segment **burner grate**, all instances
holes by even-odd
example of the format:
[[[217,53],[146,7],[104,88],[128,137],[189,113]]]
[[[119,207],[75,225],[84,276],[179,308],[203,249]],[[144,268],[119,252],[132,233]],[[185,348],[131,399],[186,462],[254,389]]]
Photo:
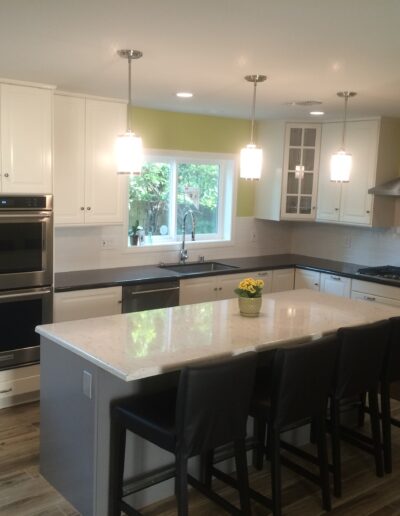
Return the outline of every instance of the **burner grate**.
[[[366,275],[372,276],[399,281],[400,281],[400,267],[392,266],[386,266],[374,267],[358,269],[358,273]]]

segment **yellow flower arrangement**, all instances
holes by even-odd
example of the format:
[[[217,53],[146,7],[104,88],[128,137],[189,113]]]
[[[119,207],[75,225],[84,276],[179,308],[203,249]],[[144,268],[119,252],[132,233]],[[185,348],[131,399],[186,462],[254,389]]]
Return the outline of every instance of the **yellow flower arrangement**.
[[[238,288],[236,288],[234,292],[240,296],[238,297],[256,298],[261,297],[264,284],[263,280],[256,280],[250,277],[245,279],[240,282]]]

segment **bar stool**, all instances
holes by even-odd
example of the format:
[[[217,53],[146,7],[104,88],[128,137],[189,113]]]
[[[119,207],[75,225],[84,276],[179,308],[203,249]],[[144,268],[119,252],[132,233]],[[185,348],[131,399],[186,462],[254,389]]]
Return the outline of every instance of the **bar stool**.
[[[392,473],[392,457],[391,434],[391,425],[400,428],[400,420],[396,419],[391,416],[390,396],[390,385],[400,380],[400,317],[390,318],[390,335],[389,344],[386,356],[381,379],[381,409],[382,425],[383,441],[384,463],[386,473]]]
[[[374,323],[347,328],[338,329],[338,335],[340,346],[334,385],[330,398],[330,418],[328,428],[331,432],[332,442],[332,464],[330,468],[333,474],[335,496],[340,498],[342,491],[340,439],[342,439],[374,455],[377,476],[383,476],[382,444],[381,440],[378,407],[378,392],[379,382],[386,353],[390,328],[389,321],[382,321]],[[372,438],[342,425],[340,419],[340,401],[360,396],[367,391],[369,400]]]
[[[323,509],[330,510],[331,504],[330,499],[328,461],[325,428],[325,421],[328,395],[331,390],[338,347],[336,335],[327,337],[302,345],[277,349],[274,359],[272,374],[271,392],[256,391],[251,404],[250,413],[257,421],[256,428],[267,425],[267,437],[266,456],[271,459],[272,500],[250,488],[250,496],[260,503],[273,510],[273,514],[277,516],[281,515],[281,477],[280,468],[282,464],[321,486]],[[315,431],[318,453],[316,457],[280,439],[280,433],[308,424],[312,419],[315,424]],[[281,447],[290,452],[319,466],[319,477],[298,464],[280,455]]]
[[[251,514],[250,502],[248,494],[248,479],[245,447],[246,423],[254,381],[257,353],[247,353],[240,356],[209,365],[187,367],[181,371],[177,390],[151,395],[142,396],[138,395],[114,405],[111,410],[111,445],[110,468],[112,472],[110,476],[110,516],[119,515],[121,510],[132,516],[141,514],[123,500],[123,480],[125,457],[126,430],[138,435],[175,455],[175,489],[179,516],[188,516],[188,499],[187,486],[188,482],[232,514]],[[187,471],[188,459],[193,456],[204,455],[215,448],[233,441],[234,445],[241,511],[212,491],[210,487],[192,477]]]

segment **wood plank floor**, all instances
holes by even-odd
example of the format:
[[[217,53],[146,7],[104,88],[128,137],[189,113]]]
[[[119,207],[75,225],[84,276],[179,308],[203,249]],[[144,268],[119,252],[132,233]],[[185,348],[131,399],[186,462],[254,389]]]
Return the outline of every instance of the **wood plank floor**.
[[[39,443],[39,403],[32,403],[0,411],[0,516],[76,516],[79,514],[40,475],[38,471]],[[381,479],[375,477],[372,457],[351,447],[343,446],[344,457],[343,466],[343,498],[339,500],[333,499],[332,516],[379,516],[400,515],[400,429],[393,428],[394,473]],[[284,514],[289,516],[316,516],[322,514],[319,491],[314,485],[283,468],[283,494]],[[215,516],[225,514],[222,510],[194,491],[190,495],[190,516]],[[147,516],[171,516],[176,515],[174,499],[147,508],[143,513]],[[266,468],[263,472],[251,472],[251,483],[254,488],[263,492],[269,484],[269,476]],[[233,490],[214,482],[220,493],[236,503],[237,497]],[[271,513],[254,502],[253,507],[253,516],[259,516]],[[396,406],[397,417],[400,417],[400,402]]]

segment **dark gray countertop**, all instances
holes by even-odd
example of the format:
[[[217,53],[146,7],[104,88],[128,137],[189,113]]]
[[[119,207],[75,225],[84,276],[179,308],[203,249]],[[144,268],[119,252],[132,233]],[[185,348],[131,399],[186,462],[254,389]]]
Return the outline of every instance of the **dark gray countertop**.
[[[361,265],[294,254],[273,255],[239,258],[219,259],[215,261],[236,267],[226,271],[206,272],[181,275],[177,273],[155,265],[151,266],[139,266],[118,268],[76,271],[59,273],[55,273],[55,292],[125,285],[131,285],[138,283],[161,282],[176,279],[211,276],[221,274],[230,274],[260,270],[270,270],[294,267],[331,273],[353,278],[389,285],[400,286],[399,282],[370,277],[358,274],[358,269],[366,266]]]

